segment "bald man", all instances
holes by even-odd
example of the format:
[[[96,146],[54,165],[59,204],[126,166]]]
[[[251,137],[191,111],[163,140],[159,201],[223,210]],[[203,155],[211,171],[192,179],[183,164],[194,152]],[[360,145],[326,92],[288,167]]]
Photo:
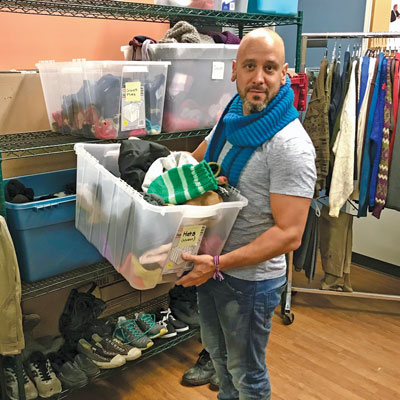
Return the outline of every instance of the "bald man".
[[[273,313],[280,300],[281,294],[286,283],[286,264],[284,254],[296,249],[300,244],[316,182],[315,153],[311,140],[298,119],[298,112],[293,106],[294,95],[287,74],[288,65],[284,58],[284,44],[282,38],[273,31],[261,28],[248,33],[241,42],[236,59],[233,63],[232,81],[236,81],[238,94],[233,97],[214,129],[192,154],[198,160],[216,161],[221,164],[223,174],[248,200],[248,205],[239,213],[221,255],[183,255],[183,259],[194,262],[193,270],[176,283],[185,286],[198,285],[198,298],[202,341],[214,364],[219,381],[218,399],[266,400],[271,398],[270,381],[265,361],[266,351]]]

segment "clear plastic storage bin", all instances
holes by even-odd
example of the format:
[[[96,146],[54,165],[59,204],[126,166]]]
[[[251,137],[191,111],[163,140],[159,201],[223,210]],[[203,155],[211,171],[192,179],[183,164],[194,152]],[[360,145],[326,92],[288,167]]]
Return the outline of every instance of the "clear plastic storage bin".
[[[124,138],[146,134],[159,134],[161,130],[168,62],[87,61],[83,60],[75,60],[71,62],[42,61],[37,64],[40,74],[49,120],[53,131],[72,134],[92,138],[107,139]]]
[[[76,227],[127,280],[135,289],[149,289],[162,282],[175,281],[189,265],[180,258],[181,253],[188,250],[188,246],[197,246],[195,253],[216,255],[220,254],[240,209],[247,205],[247,201],[236,189],[231,189],[229,201],[210,206],[179,205],[175,206],[155,206],[146,202],[140,194],[120,178],[118,164],[119,144],[98,144],[80,143],[75,145],[78,163],[77,190]]]
[[[236,84],[231,82],[232,66],[232,61],[236,58],[238,45],[210,44],[192,44],[180,43],[176,44],[149,44],[148,49],[149,60],[155,60],[172,61],[168,75],[162,128],[166,132],[196,129],[209,128],[214,126],[229,101],[236,92]]]

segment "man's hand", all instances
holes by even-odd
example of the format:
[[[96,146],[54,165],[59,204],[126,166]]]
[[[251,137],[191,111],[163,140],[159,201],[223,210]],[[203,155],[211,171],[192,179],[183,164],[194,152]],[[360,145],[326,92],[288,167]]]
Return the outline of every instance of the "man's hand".
[[[197,256],[185,253],[181,256],[185,261],[189,261],[194,263],[193,269],[187,274],[181,278],[176,282],[177,285],[181,285],[185,287],[192,286],[198,286],[204,283],[213,276],[215,270],[215,266],[213,261],[213,257],[209,255],[201,255]]]

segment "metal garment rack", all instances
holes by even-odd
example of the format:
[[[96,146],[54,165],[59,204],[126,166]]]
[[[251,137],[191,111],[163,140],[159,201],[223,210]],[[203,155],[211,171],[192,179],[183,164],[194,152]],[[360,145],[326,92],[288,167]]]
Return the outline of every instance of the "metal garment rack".
[[[400,295],[393,295],[373,293],[363,292],[343,292],[310,288],[296,287],[292,286],[293,270],[293,253],[291,252],[288,257],[287,264],[288,268],[287,275],[287,287],[283,295],[281,306],[281,312],[284,325],[290,325],[294,320],[294,315],[291,311],[291,298],[293,292],[299,292],[328,295],[362,298],[378,299],[385,300],[400,301]],[[326,47],[326,42],[321,42],[325,39],[351,39],[358,38],[362,39],[377,38],[400,38],[400,32],[344,32],[340,33],[303,33],[301,43],[301,52],[300,71],[305,72],[306,54],[308,47]],[[316,42],[310,46],[312,39]]]

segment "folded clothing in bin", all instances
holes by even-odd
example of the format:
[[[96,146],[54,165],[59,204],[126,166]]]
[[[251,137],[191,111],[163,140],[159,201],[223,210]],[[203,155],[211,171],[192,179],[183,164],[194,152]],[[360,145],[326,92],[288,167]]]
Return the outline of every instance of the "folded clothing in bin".
[[[197,253],[205,240],[207,244],[203,246],[203,251],[212,250],[216,256],[220,253],[241,208],[247,205],[247,200],[231,187],[227,192],[227,201],[207,206],[177,205],[169,207],[150,204],[135,190],[121,179],[117,157],[107,157],[110,153],[114,154],[120,150],[121,144],[101,144],[79,143],[74,146],[78,157],[76,227],[125,278],[135,289],[149,289],[162,282],[175,281],[185,269],[190,268],[190,264],[180,257],[183,252]]]
[[[37,200],[41,197],[64,191],[66,185],[76,182],[76,169],[58,171],[19,177],[17,179],[21,185],[31,188],[35,196],[34,200],[27,203],[17,204],[6,201],[5,205],[8,225],[15,247],[22,281],[31,282],[46,278],[104,260],[99,253],[74,226],[75,216],[75,195],[70,195],[42,200]],[[6,189],[10,182],[16,179],[4,181]]]

